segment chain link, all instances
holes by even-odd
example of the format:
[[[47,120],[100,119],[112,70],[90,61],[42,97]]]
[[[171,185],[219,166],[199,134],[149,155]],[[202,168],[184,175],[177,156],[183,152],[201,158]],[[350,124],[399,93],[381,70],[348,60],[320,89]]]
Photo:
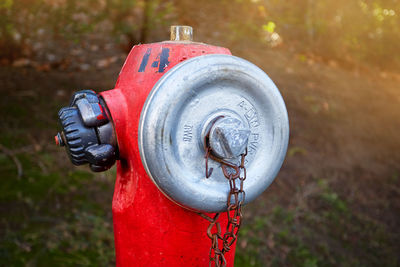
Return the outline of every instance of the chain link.
[[[208,159],[210,158],[220,163],[221,163],[223,174],[228,179],[230,190],[227,197],[227,210],[226,212],[228,221],[225,233],[222,235],[221,230],[221,226],[218,220],[221,214],[222,213],[216,213],[212,218],[199,212],[200,216],[211,222],[207,229],[207,235],[211,240],[211,245],[209,255],[209,266],[211,267],[213,263],[215,267],[222,267],[226,266],[225,253],[230,251],[232,245],[237,239],[243,216],[241,210],[242,204],[245,200],[245,192],[243,188],[243,183],[246,178],[245,158],[247,155],[247,147],[244,154],[241,155],[240,165],[238,166],[224,160],[214,157],[211,153],[211,148],[209,145],[209,136],[210,132],[209,130],[204,139],[206,168],[206,179],[211,176],[213,169],[208,169]],[[220,240],[222,242],[222,246],[218,245]],[[239,186],[237,186],[237,182],[239,182]],[[221,117],[223,116],[217,118],[214,122]]]

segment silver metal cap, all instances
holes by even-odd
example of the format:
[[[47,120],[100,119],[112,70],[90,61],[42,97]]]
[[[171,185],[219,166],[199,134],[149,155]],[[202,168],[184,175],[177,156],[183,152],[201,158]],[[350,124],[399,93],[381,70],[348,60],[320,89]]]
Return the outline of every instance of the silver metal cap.
[[[236,158],[245,152],[246,148],[248,144],[248,139],[251,133],[248,127],[240,120],[235,118],[228,117],[219,120],[215,123],[211,129],[210,134],[210,145],[214,154],[218,157],[225,159],[231,159]]]
[[[288,116],[284,102],[276,86],[263,71],[248,61],[229,55],[205,55],[186,60],[176,65],[160,78],[149,94],[141,112],[138,141],[140,153],[144,168],[157,187],[170,199],[182,206],[196,211],[219,212],[227,210],[227,198],[230,188],[219,162],[212,159],[208,159],[208,167],[215,169],[210,177],[206,179],[204,136],[210,128],[206,127],[216,118],[224,116],[215,123],[210,132],[210,141],[213,153],[236,165],[240,164],[240,157],[233,157],[242,154],[247,142],[248,153],[245,162],[247,177],[243,188],[246,193],[245,204],[255,199],[272,183],[282,165],[287,149],[289,134]]]

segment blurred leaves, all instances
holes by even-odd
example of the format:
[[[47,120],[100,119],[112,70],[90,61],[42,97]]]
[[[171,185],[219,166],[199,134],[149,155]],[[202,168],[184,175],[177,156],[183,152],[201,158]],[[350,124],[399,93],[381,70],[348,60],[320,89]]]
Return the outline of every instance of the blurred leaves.
[[[264,30],[272,34],[273,33],[275,32],[276,24],[274,22],[270,21],[266,24],[265,24],[262,26],[263,30]]]
[[[400,66],[400,56],[398,52],[400,39],[400,18],[396,10],[400,10],[400,2],[392,0],[368,1],[363,0],[357,1],[331,1],[298,0],[295,5],[291,2],[269,0],[262,2],[265,7],[261,10],[269,10],[264,19],[270,21],[262,27],[264,31],[277,32],[284,39],[287,46],[294,47],[299,51],[315,53],[321,55],[325,58],[333,58],[343,62],[356,64],[365,63],[376,65],[383,68],[395,68]],[[257,3],[258,7],[254,7],[260,10],[260,3]],[[275,24],[270,24],[271,20]]]
[[[0,2],[0,9],[7,9],[11,8],[13,4],[13,0],[4,0]]]
[[[315,0],[280,1],[276,0],[247,0],[235,1],[223,0],[219,1],[199,0],[191,4],[186,0],[175,0],[179,21],[195,26],[204,24],[213,25],[213,30],[209,35],[223,38],[231,43],[245,45],[250,42],[273,47],[282,47],[297,53],[318,55],[325,61],[334,60],[342,65],[360,68],[364,64],[376,66],[380,68],[394,70],[400,68],[400,55],[399,51],[400,35],[400,1],[392,0],[360,0],[356,1],[338,0],[319,1]],[[213,11],[219,13],[211,18]]]
[[[11,62],[22,57],[32,57],[36,51],[46,50],[52,43],[59,43],[63,46],[69,43],[79,43],[88,34],[95,32],[100,35],[113,36],[119,42],[126,44],[130,48],[134,44],[151,41],[155,34],[159,35],[158,30],[168,24],[172,16],[173,6],[171,1],[151,0],[90,0],[86,1],[72,0],[22,0],[16,1],[9,0],[0,2],[0,60]]]
[[[12,61],[21,57],[29,57],[39,49],[46,49],[46,44],[37,45],[36,41],[45,38],[59,41],[79,43],[85,34],[94,33],[114,37],[116,41],[121,43],[124,50],[129,51],[134,44],[160,40],[160,36],[166,37],[167,26],[174,22],[196,26],[205,23],[218,25],[213,29],[217,34],[220,30],[225,33],[227,40],[234,42],[250,41],[263,43],[273,47],[284,45],[297,50],[302,53],[312,53],[321,55],[325,58],[358,65],[364,63],[376,65],[382,68],[400,68],[400,55],[397,50],[400,39],[400,2],[395,0],[366,0],[350,1],[340,0],[334,1],[298,0],[295,4],[286,1],[268,0],[245,0],[235,1],[223,0],[219,1],[201,0],[194,2],[186,0],[90,0],[86,1],[72,0],[21,0],[17,1],[5,0],[0,3],[0,58]],[[201,11],[218,12],[225,19],[221,22],[204,21],[209,18],[200,16]]]

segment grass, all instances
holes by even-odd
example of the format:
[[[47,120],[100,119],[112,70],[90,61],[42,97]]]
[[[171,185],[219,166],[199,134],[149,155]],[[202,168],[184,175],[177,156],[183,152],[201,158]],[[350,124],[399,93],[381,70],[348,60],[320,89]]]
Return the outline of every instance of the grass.
[[[312,193],[302,200],[304,205],[284,207],[276,204],[271,213],[256,216],[247,220],[239,235],[239,241],[236,259],[236,266],[301,266],[305,267],[322,266],[397,266],[397,253],[391,240],[391,235],[382,224],[358,213],[352,209],[345,198],[340,197],[338,193],[333,191],[325,179],[320,179],[314,183],[307,186],[315,188]]]
[[[56,113],[59,107],[68,102],[67,99],[54,97],[53,85],[42,82],[30,84],[29,80],[41,80],[35,74],[9,69],[0,69],[0,75],[7,75],[6,85],[9,90],[6,97],[0,100],[1,129],[5,130],[0,132],[0,175],[1,179],[0,196],[0,210],[1,214],[0,227],[1,238],[0,247],[0,266],[110,266],[115,262],[111,209],[111,204],[115,170],[105,174],[95,175],[86,168],[76,168],[69,163],[64,151],[55,147],[51,140],[57,128]],[[30,85],[33,93],[26,94],[18,76],[25,78]],[[59,81],[61,89],[73,85]],[[24,172],[18,177],[18,167]],[[50,79],[57,82],[57,78],[50,75]]]
[[[32,156],[23,155],[18,158],[24,167],[24,176],[19,179],[6,179],[2,183],[0,200],[2,204],[3,218],[1,222],[3,240],[1,244],[0,252],[2,265],[9,266],[23,266],[27,265],[42,266],[107,266],[114,261],[113,237],[110,207],[106,208],[106,201],[99,202],[99,196],[106,195],[107,202],[111,203],[111,196],[112,180],[111,176],[101,179],[95,177],[86,170],[52,170],[45,173],[35,165],[35,159],[38,155]],[[0,161],[0,166],[7,166],[1,169],[2,177],[15,177],[15,170],[10,159],[1,156]],[[47,165],[53,165],[54,158],[45,153],[39,154],[39,159]]]

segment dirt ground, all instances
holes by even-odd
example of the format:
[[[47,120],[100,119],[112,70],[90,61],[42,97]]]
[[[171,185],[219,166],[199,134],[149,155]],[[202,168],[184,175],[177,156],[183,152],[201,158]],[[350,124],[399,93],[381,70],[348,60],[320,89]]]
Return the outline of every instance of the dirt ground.
[[[400,74],[383,72],[366,66],[346,68],[333,61],[325,61],[296,53],[284,48],[270,49],[259,44],[240,45],[220,43],[231,48],[233,54],[255,63],[268,74],[280,89],[288,109],[291,132],[288,153],[281,171],[275,181],[262,196],[245,208],[245,224],[239,237],[236,266],[399,266],[400,260],[400,140]],[[57,110],[67,104],[72,91],[89,88],[98,91],[112,89],[125,57],[116,46],[106,45],[95,48],[87,45],[82,56],[71,57],[68,67],[59,64],[49,68],[0,66],[1,93],[0,104],[1,117],[0,124],[0,174],[2,182],[0,198],[1,231],[0,263],[5,266],[14,265],[109,265],[114,263],[111,206],[115,169],[103,174],[91,174],[86,167],[75,168],[69,162],[64,152],[53,145],[53,137],[57,130]]]
[[[345,69],[332,62],[319,62],[312,59],[299,60],[299,55],[285,53],[285,51],[267,51],[260,49],[238,51],[237,54],[254,62],[265,70],[280,88],[288,108],[291,129],[290,142],[287,158],[275,182],[264,194],[261,201],[265,201],[266,208],[262,211],[254,205],[255,214],[274,213],[277,203],[293,218],[293,222],[289,223],[289,234],[299,237],[296,243],[301,248],[304,242],[311,247],[311,251],[327,250],[323,260],[310,257],[308,263],[317,265],[380,266],[394,266],[399,264],[399,236],[398,232],[400,203],[399,193],[400,143],[400,113],[399,76],[380,72],[371,68],[357,69]],[[276,251],[275,258],[282,258],[282,248],[277,248],[272,241],[266,240],[269,251]],[[283,227],[270,224],[269,229],[278,236]],[[262,264],[273,262],[274,257],[266,256]],[[289,252],[286,256],[302,257]],[[295,260],[288,264],[302,265]],[[286,260],[280,261],[278,265],[287,264]],[[299,250],[303,253],[308,254],[307,250]],[[386,257],[383,262],[381,257]]]

